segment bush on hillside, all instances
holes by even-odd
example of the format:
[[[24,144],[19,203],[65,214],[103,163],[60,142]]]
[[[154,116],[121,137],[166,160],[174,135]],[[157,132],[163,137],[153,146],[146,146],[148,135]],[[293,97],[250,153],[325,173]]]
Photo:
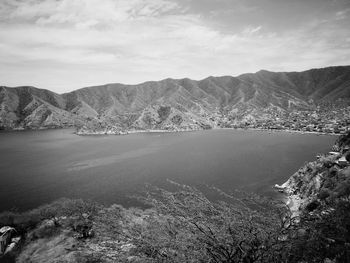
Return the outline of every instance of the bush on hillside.
[[[80,199],[74,200],[64,198],[53,202],[53,203],[44,205],[40,207],[30,211],[22,213],[8,212],[4,212],[0,214],[0,226],[9,226],[13,227],[20,233],[24,233],[31,229],[34,229],[40,223],[46,220],[51,220],[54,222],[55,226],[59,226],[59,217],[70,217],[75,218],[78,220],[85,217],[92,219],[99,209],[99,206],[95,203],[89,201],[85,201]]]
[[[323,201],[324,200],[330,196],[331,192],[330,190],[326,188],[323,188],[319,191],[318,198]]]
[[[350,201],[347,199],[336,199],[333,203],[326,206],[320,206],[311,213],[305,210],[301,216],[301,221],[297,228],[306,230],[304,235],[302,237],[298,236],[297,238],[290,240],[291,245],[288,260],[287,262],[324,262],[328,259],[333,260],[333,262],[350,262]]]
[[[348,162],[350,162],[350,151],[348,151],[345,153],[345,157]]]
[[[171,120],[174,124],[178,125],[182,125],[181,124],[183,121],[182,117],[180,116],[182,115],[176,115],[172,117]]]
[[[128,233],[132,243],[136,246],[136,252],[145,260],[154,260],[152,262],[280,262],[283,255],[280,250],[283,245],[279,239],[291,221],[287,215],[287,211],[284,207],[278,206],[263,198],[258,198],[254,196],[246,196],[238,198],[232,195],[220,192],[228,202],[213,202],[206,198],[201,192],[194,188],[177,185],[181,189],[175,193],[156,188],[148,194],[147,203],[153,205],[155,212],[150,214],[139,222],[129,225]]]
[[[158,112],[159,117],[161,120],[162,121],[166,120],[170,114],[171,112],[171,107],[169,106],[160,106],[157,112]]]
[[[340,136],[336,143],[336,144],[339,148],[343,148],[347,146],[350,146],[350,132],[349,132],[345,135]]]

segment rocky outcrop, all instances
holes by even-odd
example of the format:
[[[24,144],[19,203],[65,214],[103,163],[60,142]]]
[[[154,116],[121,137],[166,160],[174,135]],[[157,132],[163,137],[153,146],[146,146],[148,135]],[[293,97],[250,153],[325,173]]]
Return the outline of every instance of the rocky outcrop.
[[[275,185],[275,188],[287,194],[287,202],[294,216],[298,216],[301,212],[311,208],[314,209],[311,206],[320,204],[327,201],[327,198],[341,198],[350,194],[350,132],[347,135],[341,136],[333,147],[332,151],[327,154],[317,156],[317,160],[307,163],[302,167],[285,182],[281,185]]]

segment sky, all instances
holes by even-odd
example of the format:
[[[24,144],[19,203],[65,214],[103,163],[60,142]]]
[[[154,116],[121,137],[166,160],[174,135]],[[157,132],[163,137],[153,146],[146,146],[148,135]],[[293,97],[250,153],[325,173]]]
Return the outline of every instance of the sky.
[[[302,71],[308,69],[339,65],[350,65],[350,0],[345,0],[0,0],[0,85],[9,86],[29,85],[62,93],[83,87],[113,83],[135,84],[151,80],[159,80],[167,78],[181,78],[202,79],[209,76],[236,75],[263,69],[274,71]]]

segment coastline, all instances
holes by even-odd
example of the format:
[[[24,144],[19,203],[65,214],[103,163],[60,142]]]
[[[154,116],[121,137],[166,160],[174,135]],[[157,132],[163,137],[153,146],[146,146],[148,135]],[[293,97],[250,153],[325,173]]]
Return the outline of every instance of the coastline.
[[[75,129],[74,134],[81,136],[96,135],[124,135],[142,133],[162,133],[183,132],[202,131],[207,130],[202,128],[198,127],[194,128],[189,128],[157,129],[139,129],[123,130],[115,128],[93,131],[88,129],[78,129],[73,126],[66,126],[58,127],[53,127],[16,127],[8,129],[2,129],[1,131],[11,132],[12,131],[32,131],[39,130],[71,129]],[[286,129],[273,129],[255,128],[249,127],[245,128],[237,127],[220,127],[216,126],[209,129],[208,130],[243,130],[262,131],[272,133],[282,132],[300,134],[306,134],[323,135],[340,136],[345,134],[343,133],[319,132],[317,131],[306,131]]]
[[[271,133],[284,132],[290,133],[305,134],[326,135],[339,136],[343,135],[344,134],[336,133],[328,133],[324,132],[308,131],[293,130],[285,129],[272,129],[254,128],[217,128],[219,129],[223,129],[242,130],[246,130],[263,131],[267,131]]]
[[[176,129],[172,130],[158,129],[147,129],[145,130],[136,130],[114,131],[110,130],[96,131],[75,131],[76,136],[77,135],[83,136],[94,135],[124,135],[142,133],[163,133],[184,132],[203,131],[206,129]],[[245,130],[260,131],[272,133],[279,132],[283,132],[301,134],[311,134],[321,136],[319,135],[323,135],[340,136],[344,134],[336,133],[330,133],[310,131],[289,130],[285,129],[273,129],[251,128],[223,128],[215,127],[211,129],[208,130]]]
[[[81,136],[98,135],[126,135],[130,134],[147,133],[169,133],[184,132],[188,132],[201,131],[205,129],[176,129],[172,130],[158,129],[147,129],[145,130],[135,130],[115,131],[108,130],[98,131],[75,131],[74,133],[77,135]]]
[[[291,218],[295,218],[299,216],[300,214],[300,207],[301,207],[303,203],[303,199],[297,194],[293,194],[293,188],[291,183],[289,182],[294,175],[294,173],[288,180],[281,185],[275,184],[273,188],[279,192],[283,194],[283,200],[284,204],[288,207],[291,213]]]
[[[349,146],[350,132],[348,135],[342,136],[337,140],[332,148],[333,151],[317,156],[316,160],[308,162],[292,175],[281,185],[275,183],[274,187],[276,190],[284,195],[284,203],[289,207],[292,217],[298,218],[301,213],[307,209],[312,212],[314,208],[308,208],[309,204],[317,206],[325,200],[330,194],[331,188],[335,193],[337,188],[332,188],[332,179],[336,174],[340,174],[350,168],[349,154],[350,144]],[[344,174],[341,176],[337,178],[342,178]]]

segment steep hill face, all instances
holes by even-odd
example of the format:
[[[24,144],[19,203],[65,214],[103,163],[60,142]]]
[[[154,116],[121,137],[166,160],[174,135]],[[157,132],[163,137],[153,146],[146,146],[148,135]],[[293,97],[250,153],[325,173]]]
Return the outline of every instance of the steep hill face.
[[[111,84],[85,88],[61,95],[45,90],[28,87],[20,87],[14,88],[0,87],[0,127],[7,129],[18,128],[43,128],[50,127],[87,126],[94,129],[109,128],[113,127],[118,130],[127,129],[167,129],[174,130],[178,129],[187,130],[200,129],[217,126],[224,118],[241,116],[240,118],[253,116],[257,118],[261,109],[267,109],[272,108],[283,111],[295,109],[310,109],[317,102],[350,98],[350,66],[308,70],[304,72],[274,72],[262,71],[252,74],[246,74],[236,77],[227,76],[219,77],[211,77],[198,81],[187,79],[167,79],[160,81],[151,81],[136,85]]]
[[[61,127],[65,127],[74,125],[75,116],[71,113],[65,110],[66,102],[62,96],[47,90],[30,87],[24,86],[26,87],[9,88],[5,87],[0,87],[0,127],[5,129],[20,128],[40,128],[44,127],[48,128]]]
[[[273,88],[293,94],[303,99],[311,99],[316,101],[321,100],[335,100],[339,98],[350,97],[350,66],[341,66],[339,67],[332,67],[320,69],[313,69],[302,72],[278,72],[260,71],[254,74],[247,74],[240,77],[243,78],[248,79],[254,82],[258,82],[265,86],[269,86]]]

